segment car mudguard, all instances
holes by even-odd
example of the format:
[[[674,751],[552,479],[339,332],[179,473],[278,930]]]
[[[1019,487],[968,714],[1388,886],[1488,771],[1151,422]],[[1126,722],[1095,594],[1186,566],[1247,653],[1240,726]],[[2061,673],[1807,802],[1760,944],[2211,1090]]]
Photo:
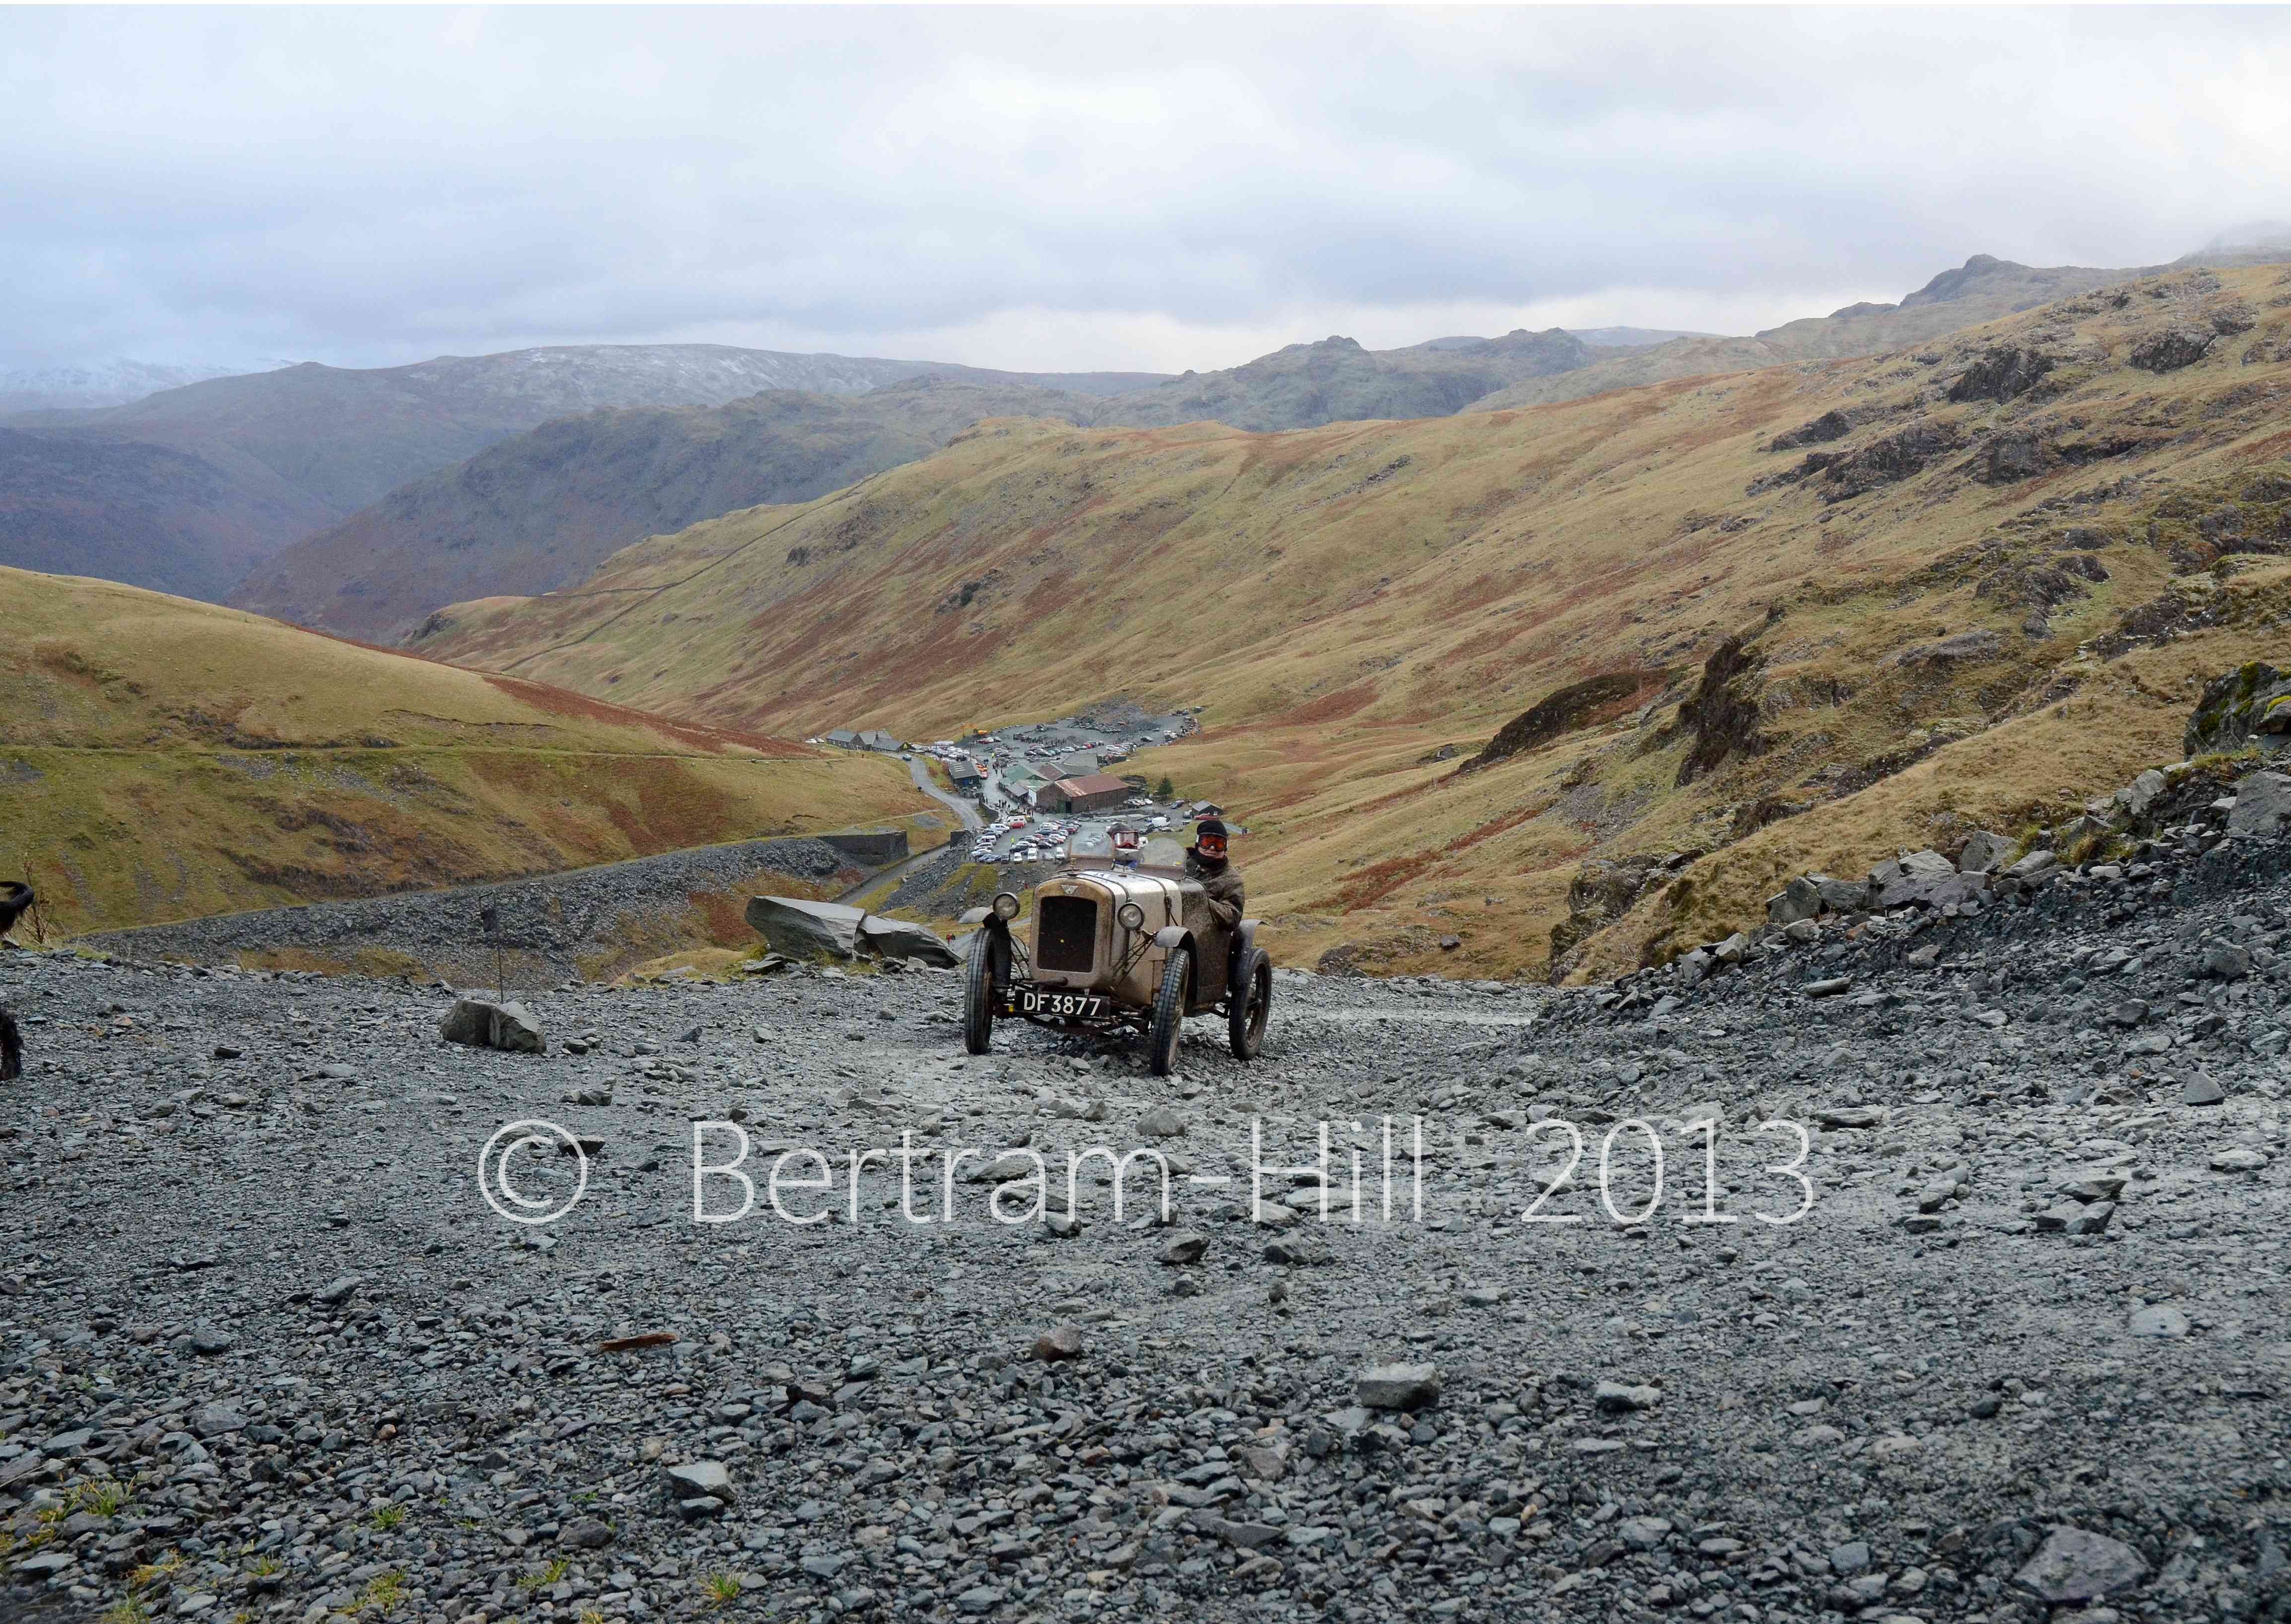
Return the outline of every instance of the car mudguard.
[[[1229,996],[1237,995],[1242,988],[1242,975],[1254,948],[1254,937],[1260,921],[1244,918],[1235,929],[1227,958],[1227,992]]]

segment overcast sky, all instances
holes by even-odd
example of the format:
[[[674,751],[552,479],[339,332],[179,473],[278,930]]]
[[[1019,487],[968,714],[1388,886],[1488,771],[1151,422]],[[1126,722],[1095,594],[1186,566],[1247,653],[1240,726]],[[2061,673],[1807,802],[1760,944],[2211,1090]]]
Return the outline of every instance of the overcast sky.
[[[1209,368],[1336,332],[1379,348],[1448,334],[1620,322],[1740,333],[1865,298],[1892,299],[1977,251],[2035,263],[2139,264],[2169,260],[2241,221],[2291,218],[2291,11],[1469,10],[0,10],[0,364],[280,358],[366,366],[551,342],[701,341],[1033,368]]]

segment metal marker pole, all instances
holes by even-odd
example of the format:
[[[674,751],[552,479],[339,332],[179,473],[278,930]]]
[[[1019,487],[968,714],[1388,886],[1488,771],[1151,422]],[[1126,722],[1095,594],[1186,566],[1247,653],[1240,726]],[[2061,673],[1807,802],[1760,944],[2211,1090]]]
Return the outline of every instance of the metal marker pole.
[[[25,875],[25,883],[32,891],[30,909],[37,946],[45,949],[44,923],[39,906],[39,888],[36,883],[27,858],[20,848],[20,861]]]

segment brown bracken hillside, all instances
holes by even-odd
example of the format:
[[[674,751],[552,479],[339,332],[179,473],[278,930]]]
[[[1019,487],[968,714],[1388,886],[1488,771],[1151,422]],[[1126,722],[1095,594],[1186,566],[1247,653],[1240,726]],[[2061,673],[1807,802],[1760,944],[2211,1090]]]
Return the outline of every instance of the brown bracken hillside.
[[[2182,270],[2084,293],[1898,353],[1668,382],[1514,411],[1256,435],[1209,424],[1119,430],[1009,420],[983,425],[938,454],[803,506],[753,509],[624,550],[581,587],[538,599],[479,600],[444,611],[423,651],[718,725],[783,730],[876,723],[912,736],[1059,713],[1110,695],[1207,708],[1205,732],[1136,766],[1241,810],[1254,899],[1288,958],[1467,975],[1585,971],[1665,955],[1749,916],[1783,873],[1866,862],[1978,824],[2009,824],[2172,758],[2199,678],[2284,645],[2291,526],[2291,272],[2271,265]],[[1549,705],[1572,722],[1468,773],[1463,760],[1562,688],[1628,675],[1628,703]],[[1617,861],[1645,884],[1608,884]]]

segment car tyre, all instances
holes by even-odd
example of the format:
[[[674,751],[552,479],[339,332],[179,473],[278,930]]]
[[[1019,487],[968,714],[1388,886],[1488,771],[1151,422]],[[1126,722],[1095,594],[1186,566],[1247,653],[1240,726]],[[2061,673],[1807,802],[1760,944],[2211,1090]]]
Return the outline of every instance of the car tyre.
[[[966,1052],[975,1056],[989,1053],[999,994],[1009,978],[1010,950],[1001,931],[982,928],[972,943],[966,974],[963,1032]]]
[[[1187,1007],[1192,969],[1191,949],[1180,946],[1171,949],[1153,1009],[1148,1033],[1149,1068],[1154,1075],[1167,1076],[1176,1070],[1183,1020]]]
[[[1261,1049],[1268,1019],[1272,984],[1270,958],[1264,951],[1252,949],[1240,980],[1241,993],[1228,1002],[1228,1036],[1232,1053],[1243,1062],[1255,1058]]]

